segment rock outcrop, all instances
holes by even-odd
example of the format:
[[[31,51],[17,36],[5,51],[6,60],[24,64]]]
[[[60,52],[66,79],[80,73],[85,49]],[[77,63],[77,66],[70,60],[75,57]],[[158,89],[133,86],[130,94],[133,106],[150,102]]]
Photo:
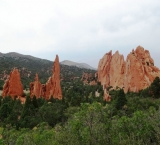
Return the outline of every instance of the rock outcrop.
[[[149,51],[144,49],[143,47],[139,46],[138,46],[135,51],[133,49],[132,51],[127,57],[125,68],[124,86],[124,88],[125,92],[130,91],[136,92],[143,89],[147,87],[152,83],[156,76],[160,77],[160,71],[155,65],[154,67],[154,62],[150,55]]]
[[[108,87],[110,83],[110,77],[109,79],[110,75],[109,77],[110,64],[112,59],[112,51],[108,52],[110,53],[106,53],[100,61],[98,67],[98,81],[102,83],[100,84],[102,84],[104,88]]]
[[[56,58],[54,62],[53,67],[52,75],[49,79],[46,84],[42,84],[40,83],[38,78],[38,74],[36,74],[35,81],[31,83],[30,84],[30,93],[31,97],[36,96],[37,98],[42,97],[43,97],[48,100],[49,99],[50,99],[52,95],[54,97],[52,98],[62,99],[62,93],[60,83],[60,67],[58,55],[56,55]]]
[[[55,98],[60,99],[62,99],[62,93],[60,83],[60,69],[59,58],[57,54],[56,57],[56,58],[53,65],[53,73],[52,75],[47,82],[45,86],[45,91],[44,95],[45,93],[45,98],[48,99],[52,96]]]
[[[83,81],[84,84],[92,85],[96,85],[97,84],[96,79],[96,74],[90,73],[85,73],[85,72],[82,74],[81,81]]]
[[[16,96],[19,97],[17,96],[22,96],[23,92],[23,88],[20,77],[20,73],[19,73],[18,69],[15,68],[10,74],[3,87],[3,91],[2,95],[3,97],[10,96],[13,98]]]
[[[111,100],[111,96],[110,96],[108,91],[105,89],[104,92],[104,100],[108,102],[112,101]]]
[[[38,73],[37,75],[36,73],[35,80],[35,81],[31,83],[30,84],[30,95],[31,97],[36,96],[38,98],[40,98],[42,94],[42,85],[39,81]]]
[[[149,51],[140,46],[139,46],[135,49],[137,50],[132,50],[132,51],[127,57],[126,61],[124,61],[124,59],[123,55],[120,55],[118,51],[114,54],[112,56],[112,51],[109,51],[111,52],[105,54],[104,56],[100,61],[98,67],[98,80],[103,86],[103,88],[108,88],[106,87],[112,86],[114,90],[118,87],[120,88],[124,88],[124,92],[130,91],[137,92],[147,87],[152,83],[156,76],[160,76],[160,71],[155,65],[154,67],[154,62],[150,55]]]

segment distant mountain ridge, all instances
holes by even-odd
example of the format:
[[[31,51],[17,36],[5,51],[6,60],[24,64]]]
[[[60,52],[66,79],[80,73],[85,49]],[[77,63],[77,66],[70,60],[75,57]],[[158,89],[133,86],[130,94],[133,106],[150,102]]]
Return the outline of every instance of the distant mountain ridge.
[[[18,58],[16,59],[21,58],[26,58],[34,60],[39,60],[37,59],[45,60],[49,61],[50,60],[38,58],[30,55],[24,55],[16,52],[2,53],[0,51],[0,57],[5,57]]]
[[[59,62],[63,65],[74,66],[81,68],[89,69],[93,70],[97,70],[96,69],[89,65],[85,63],[79,63],[68,60],[63,60],[65,61]]]
[[[24,55],[16,52],[2,53],[0,51],[0,57],[10,57],[16,59],[25,58],[33,60],[37,60],[42,59],[40,60],[48,61],[52,62],[52,61],[45,59],[38,58],[30,55]],[[81,68],[89,69],[94,70],[95,70],[97,69],[85,63],[80,63],[68,60],[63,60],[65,61],[60,62],[60,64],[65,65],[71,66],[75,66]]]

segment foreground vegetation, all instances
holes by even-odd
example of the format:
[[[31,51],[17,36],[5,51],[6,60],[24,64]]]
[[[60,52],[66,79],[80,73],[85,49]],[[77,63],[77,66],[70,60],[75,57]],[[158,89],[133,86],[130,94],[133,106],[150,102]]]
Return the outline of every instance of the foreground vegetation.
[[[105,102],[103,99],[103,91],[100,84],[93,86],[85,85],[79,80],[70,83],[66,82],[63,83],[63,100],[56,100],[52,98],[47,101],[42,98],[36,99],[36,97],[31,98],[28,96],[25,104],[23,106],[17,99],[13,100],[9,97],[0,100],[0,143],[4,145],[8,144],[11,145],[79,145],[101,145],[105,144],[114,145],[156,145],[160,144],[160,110],[159,106],[160,102],[160,79],[157,77],[150,87],[137,93],[129,92],[125,95],[122,89],[109,91],[112,98],[112,102]],[[100,94],[99,98],[94,95],[97,89]]]

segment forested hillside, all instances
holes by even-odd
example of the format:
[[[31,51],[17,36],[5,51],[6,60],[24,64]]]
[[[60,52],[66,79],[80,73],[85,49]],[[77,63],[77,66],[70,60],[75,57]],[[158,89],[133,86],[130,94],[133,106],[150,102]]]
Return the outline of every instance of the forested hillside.
[[[46,82],[51,75],[52,71],[53,63],[52,61],[42,59],[30,56],[18,54],[19,53],[9,53],[7,54],[1,54],[0,57],[0,89],[1,91],[4,83],[4,82],[7,78],[7,77],[13,69],[14,67],[18,68],[21,75],[21,79],[24,89],[29,88],[29,86],[30,82],[34,81],[35,75],[37,72],[41,83],[46,83]],[[94,73],[97,71],[93,70],[92,70],[80,68],[73,66],[61,65],[61,77],[62,81],[69,81],[76,78],[81,78],[84,71],[85,72],[90,72]]]

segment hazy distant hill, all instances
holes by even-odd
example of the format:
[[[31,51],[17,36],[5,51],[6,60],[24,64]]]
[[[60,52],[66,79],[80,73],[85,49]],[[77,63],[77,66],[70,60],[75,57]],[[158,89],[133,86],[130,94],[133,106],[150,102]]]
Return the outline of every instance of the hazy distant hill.
[[[37,60],[40,59],[29,55],[25,55],[14,52],[11,52],[4,54],[0,52],[0,57],[9,57],[17,59],[22,58],[26,58],[34,60]]]
[[[28,88],[30,83],[30,82],[34,81],[35,75],[37,73],[38,73],[41,83],[46,83],[46,82],[51,75],[53,66],[53,61],[51,61],[44,59],[37,58],[29,55],[23,55],[18,53],[12,52],[8,53],[5,54],[1,53],[0,54],[0,89],[2,89],[3,84],[10,72],[15,67],[19,69],[21,76],[21,78],[24,88]],[[92,72],[94,73],[96,71],[77,67],[75,66],[61,65],[61,79],[63,79],[63,81],[67,81],[72,80],[76,77],[81,77],[84,71],[85,72]],[[53,59],[54,61],[55,57],[53,54]]]
[[[79,63],[67,60],[63,60],[65,61],[60,62],[61,64],[71,66],[75,66],[81,68],[89,69],[96,70],[96,69],[85,63]]]

